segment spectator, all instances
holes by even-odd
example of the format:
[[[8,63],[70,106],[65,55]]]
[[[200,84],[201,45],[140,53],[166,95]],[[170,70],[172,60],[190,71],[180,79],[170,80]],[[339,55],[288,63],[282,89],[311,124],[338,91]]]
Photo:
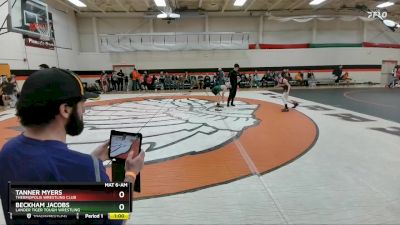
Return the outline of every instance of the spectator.
[[[398,66],[395,66],[392,72],[392,77],[390,81],[388,87],[391,88],[397,87],[396,86],[397,83],[400,79],[400,66],[396,65]]]
[[[112,82],[112,73],[107,73],[107,77],[108,91],[112,91],[113,87]]]
[[[185,75],[181,75],[181,74],[177,76],[178,84],[178,89],[184,89],[184,87]]]
[[[311,71],[309,73],[308,71],[307,78],[310,80],[315,79],[314,73]]]
[[[117,82],[118,86],[118,91],[123,91],[124,83],[124,79],[125,75],[122,71],[122,69],[117,73],[118,79],[118,84]]]
[[[151,81],[151,90],[157,90],[157,79],[155,75],[153,74]]]
[[[204,87],[207,88],[211,88],[211,77],[208,75],[207,74],[204,78]]]
[[[316,85],[316,80],[313,72],[311,71],[309,71],[307,75],[307,82],[308,86],[315,87]]]
[[[139,77],[138,75],[138,80],[137,80],[139,88],[140,91],[145,90],[144,81],[144,74],[138,73]],[[145,72],[147,73],[146,70]]]
[[[165,78],[163,70],[162,72],[161,70],[160,75],[159,81],[161,86],[161,90],[163,90],[165,86]]]
[[[197,80],[197,77],[193,75],[191,76],[190,77],[191,89],[198,88],[199,90],[199,84]]]
[[[217,73],[216,76],[216,80],[215,85],[225,85],[225,74],[223,70],[221,69],[223,68],[219,68]]]
[[[17,115],[24,129],[23,133],[10,140],[5,144],[0,152],[0,194],[4,212],[6,216],[9,201],[8,182],[106,182],[110,182],[102,162],[108,159],[108,141],[104,143],[94,150],[91,155],[85,154],[69,149],[66,143],[66,135],[78,136],[84,129],[83,116],[85,98],[89,96],[84,92],[81,82],[78,77],[65,70],[55,69],[47,69],[36,72],[29,76],[21,90],[21,95],[17,105]],[[132,155],[126,160],[125,167],[126,172],[125,181],[134,183],[135,178],[132,174],[138,174],[143,167],[144,151],[138,156],[132,159]],[[47,220],[39,220],[36,224],[74,224],[74,222],[51,221]],[[115,222],[104,219],[89,221],[93,224],[121,224],[121,222]],[[26,224],[22,221],[10,221],[9,217],[5,217],[7,224]]]
[[[336,76],[336,78],[335,83],[339,83],[340,78],[341,80],[342,74],[342,70],[343,66],[341,65],[339,66],[333,70],[332,74],[335,76]]]
[[[188,72],[189,71],[185,71],[185,74],[183,80],[183,87],[184,89],[187,88],[191,89],[191,85],[190,76]]]
[[[132,83],[132,91],[134,91],[139,90],[140,82],[139,84],[140,80],[140,76],[141,76],[139,72],[138,72],[136,68],[134,68],[134,70],[132,72],[132,77],[131,75]]]
[[[149,76],[147,72],[148,71],[144,71],[143,76],[143,82],[142,80],[141,84],[143,88],[141,89],[146,90],[148,89],[148,84],[147,80]]]
[[[348,72],[345,72],[341,79],[342,80],[348,85],[349,85],[351,80],[352,80],[350,77]]]
[[[253,77],[253,78],[255,86],[258,88],[260,87],[260,84],[261,78],[260,78],[257,70],[256,69]]]
[[[149,73],[146,80],[147,90],[153,90],[153,87],[155,78],[154,74],[152,77]],[[154,81],[153,79],[154,77]]]
[[[103,93],[104,93],[108,92],[108,88],[109,84],[108,83],[108,78],[107,80],[108,76],[107,73],[104,71],[103,71],[100,77],[100,81]]]
[[[3,77],[7,77],[5,75],[1,75],[0,80],[0,107],[1,105],[0,109],[3,109],[4,104],[3,99],[3,90],[2,92],[3,86]]]
[[[396,72],[396,80],[394,81],[398,84],[395,84],[395,87],[398,87],[400,83],[399,84],[400,78],[400,67],[398,64]]]
[[[299,85],[303,85],[303,80],[302,73],[299,71],[295,76],[295,80]]]
[[[9,107],[14,108],[17,101],[16,93],[15,91],[16,87],[14,82],[12,82],[12,78],[10,76],[6,81],[2,83],[1,88],[2,86],[2,99],[3,103],[6,108]]]
[[[111,79],[112,83],[112,89],[116,91],[118,91],[119,87],[118,80],[118,76],[116,72],[117,71],[112,71],[112,81]]]
[[[204,80],[203,76],[198,76],[198,89],[204,89]]]
[[[130,80],[128,76],[129,75],[124,74],[124,91],[129,91],[129,80]]]
[[[286,69],[285,73],[284,72],[285,75],[283,76],[287,78],[286,79],[289,81],[292,81],[293,79],[291,76],[290,71],[289,73],[289,69]]]

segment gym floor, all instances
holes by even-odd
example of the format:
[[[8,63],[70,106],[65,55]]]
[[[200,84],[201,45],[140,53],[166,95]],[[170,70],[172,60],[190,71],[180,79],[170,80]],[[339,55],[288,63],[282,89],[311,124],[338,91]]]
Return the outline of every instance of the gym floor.
[[[399,150],[400,136],[399,99],[400,89],[366,88],[336,88],[332,89],[292,89],[292,99],[301,103],[299,107],[287,113],[280,112],[282,105],[279,93],[265,90],[253,91],[239,91],[235,107],[225,107],[222,112],[216,112],[212,92],[171,93],[109,94],[101,96],[101,100],[87,103],[85,118],[85,130],[80,136],[67,139],[70,148],[89,153],[101,142],[108,138],[110,129],[116,129],[131,132],[140,132],[144,135],[143,148],[146,152],[146,165],[142,173],[142,193],[135,195],[130,223],[135,224],[396,224],[400,219],[400,175],[400,157]],[[0,112],[0,145],[21,131],[13,110]],[[0,215],[0,224],[5,222]]]

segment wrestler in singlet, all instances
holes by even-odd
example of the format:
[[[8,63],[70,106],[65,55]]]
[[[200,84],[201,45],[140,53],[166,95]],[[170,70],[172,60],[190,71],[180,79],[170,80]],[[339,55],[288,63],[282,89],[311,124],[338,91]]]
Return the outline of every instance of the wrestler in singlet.
[[[282,98],[284,105],[284,109],[283,107],[282,112],[287,112],[289,111],[288,106],[287,107],[288,102],[293,104],[293,107],[291,108],[296,108],[298,106],[298,102],[289,100],[289,89],[290,85],[286,79],[284,78],[280,78],[278,81],[279,86],[283,88]]]

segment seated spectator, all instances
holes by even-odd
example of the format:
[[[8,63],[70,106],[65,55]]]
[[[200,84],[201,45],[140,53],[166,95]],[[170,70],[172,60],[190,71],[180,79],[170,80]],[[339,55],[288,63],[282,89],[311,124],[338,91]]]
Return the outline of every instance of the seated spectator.
[[[258,74],[259,73],[255,73],[253,78],[255,86],[258,88],[260,87],[260,83],[261,79]]]
[[[313,72],[311,70],[309,73],[308,71],[307,78],[309,80],[315,80],[315,77]]]
[[[150,86],[150,90],[157,90],[157,79],[154,73],[153,75],[150,82],[151,82]]]
[[[262,87],[264,84],[265,83],[267,82],[267,76],[268,76],[266,72],[261,79]]]
[[[6,108],[9,107],[14,108],[17,101],[16,91],[15,93],[16,88],[15,83],[12,82],[12,78],[10,77],[6,79],[8,80],[4,82],[3,82],[1,86],[2,88],[2,99],[3,103]]]
[[[303,79],[301,75],[301,72],[298,72],[295,76],[295,80],[299,85],[303,85]]]
[[[171,76],[168,75],[168,73],[166,73],[164,81],[164,89],[166,89],[170,90],[172,87],[172,81]]]
[[[198,80],[199,86],[198,84],[198,89],[204,89],[204,80],[203,76],[198,76]]]
[[[288,81],[292,81],[294,79],[291,77],[291,73],[290,75],[289,70],[286,70],[286,74],[285,72],[286,76],[286,78]]]
[[[336,83],[340,83],[339,82],[342,76],[342,72],[343,66],[341,65],[337,67],[333,70],[332,74],[335,76],[336,76],[335,84]]]
[[[395,84],[395,87],[399,87],[400,85],[400,66],[397,66],[396,75],[396,80],[394,81],[398,84]]]
[[[146,77],[146,89],[149,90],[153,90],[153,84],[154,86],[153,77],[155,80],[155,78],[154,74],[152,77],[150,74]]]
[[[307,82],[308,86],[315,87],[316,85],[316,80],[313,72],[311,70],[309,73],[308,71],[307,78]]]
[[[211,87],[211,77],[207,75],[206,77],[205,75],[204,82],[204,86],[205,88],[210,87]]]
[[[161,90],[164,90],[165,84],[165,76],[163,71],[160,71],[159,81],[160,87],[161,85]]]
[[[0,109],[4,108],[3,107],[4,105],[5,107],[3,100],[3,83],[5,83],[7,79],[8,78],[4,75],[1,75],[0,80],[0,106],[2,106]]]
[[[394,87],[398,86],[398,83],[400,79],[400,66],[396,66],[393,70],[391,79],[390,80],[388,87],[390,88],[394,88]]]
[[[199,84],[197,80],[197,77],[193,75],[191,76],[190,77],[190,81],[191,87],[190,89],[198,88],[199,90],[199,86],[198,86]]]
[[[348,72],[345,72],[343,76],[341,78],[342,82],[343,81],[348,85],[349,85],[351,80],[352,80],[350,77]]]

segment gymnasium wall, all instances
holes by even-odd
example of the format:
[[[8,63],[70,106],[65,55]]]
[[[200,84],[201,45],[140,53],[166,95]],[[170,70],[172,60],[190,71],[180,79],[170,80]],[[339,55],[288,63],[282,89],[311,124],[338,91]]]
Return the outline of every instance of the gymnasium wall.
[[[13,33],[8,33],[0,36],[0,63],[5,63],[9,64],[12,70],[36,70],[40,64],[45,63],[51,66],[55,66],[65,68],[77,69],[76,58],[79,52],[79,42],[75,15],[73,11],[69,10],[62,6],[58,5],[53,0],[49,10],[53,15],[54,26],[57,49],[55,50],[49,50],[41,48],[31,47],[26,47],[21,34]],[[0,8],[0,21],[3,22],[8,13],[8,4],[6,4]]]
[[[98,34],[111,33],[140,33],[165,32],[250,32],[250,43],[273,44],[299,44],[303,43],[322,44],[350,44],[366,42],[396,44],[400,44],[400,32],[394,33],[385,29],[382,24],[375,22],[365,22],[358,20],[349,22],[340,20],[324,21],[319,20],[302,23],[292,21],[286,22],[280,22],[263,18],[263,33],[259,36],[260,17],[207,17],[194,17],[179,19],[168,25],[166,21],[148,18],[122,17],[113,17],[103,16],[95,19],[76,14],[64,6],[57,5],[55,1],[51,1],[50,10],[53,14],[58,51],[27,47],[23,43],[22,35],[13,33],[0,36],[0,63],[9,63],[12,70],[29,70],[36,70],[38,65],[42,63],[80,71],[90,71],[111,70],[113,65],[128,64],[135,64],[141,69],[178,69],[232,67],[233,63],[237,62],[243,67],[278,67],[307,66],[362,65],[380,65],[383,60],[395,60],[400,61],[400,50],[387,48],[309,48],[305,49],[247,50],[182,51],[159,52],[102,53],[96,52],[93,24],[96,24]],[[362,81],[379,81],[379,70],[369,71],[351,72]],[[2,7],[0,13],[2,17],[6,15],[6,7]],[[329,76],[329,73],[321,72],[320,76]]]
[[[156,19],[128,17],[112,18],[106,17],[96,18],[97,34],[136,33],[169,32],[250,32],[250,43],[271,44],[297,44],[301,43],[324,44],[338,43],[347,44],[355,44],[364,42],[400,44],[400,32],[393,33],[387,29],[379,22],[375,21],[369,22],[365,22],[359,19],[352,21],[343,21],[340,19],[329,21],[312,20],[308,22],[297,22],[293,21],[281,22],[263,17],[263,33],[259,36],[260,17],[251,17],[247,16],[235,17],[214,17],[210,16],[208,19],[208,30],[207,30],[205,17],[185,18],[173,21],[169,25],[166,21]],[[92,17],[78,17],[78,21],[81,49],[82,52],[95,52],[93,25]]]
[[[80,38],[81,53],[78,57],[78,67],[84,70],[109,70],[114,65],[135,64],[140,69],[154,69],[207,68],[230,67],[237,61],[242,67],[328,66],[333,65],[381,65],[382,60],[400,60],[400,49],[374,48],[318,48],[296,49],[262,50],[258,49],[252,50],[233,50],[156,52],[102,53],[97,52],[93,40],[93,21],[91,17],[78,17],[78,22]],[[208,19],[208,31],[206,27],[206,17],[180,19],[168,24],[162,20],[146,18],[111,18],[105,17],[96,19],[96,23],[98,34],[127,33],[176,32],[250,32],[250,43],[281,44],[297,44],[301,43],[324,44],[358,44],[365,42],[400,44],[400,34],[385,30],[383,26],[377,22],[365,22],[361,20],[349,21],[336,20],[330,21],[313,20],[309,22],[301,23],[293,21],[283,22],[263,18],[263,32],[260,38],[258,33],[260,22],[260,17],[209,17]],[[369,81],[380,82],[380,73],[377,69],[370,71],[351,71],[352,75],[359,81],[365,82]],[[329,77],[331,73],[323,72],[316,72],[321,77]]]

